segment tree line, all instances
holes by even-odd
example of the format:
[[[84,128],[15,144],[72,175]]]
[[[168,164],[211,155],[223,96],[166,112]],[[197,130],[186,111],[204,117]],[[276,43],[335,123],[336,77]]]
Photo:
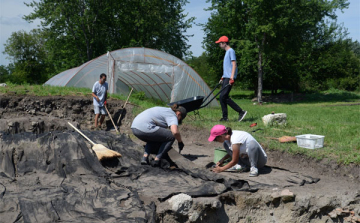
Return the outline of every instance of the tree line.
[[[71,0],[67,1],[41,0],[27,4],[34,9],[25,19],[30,22],[36,19],[41,19],[41,28],[27,32],[21,31],[13,33],[6,43],[4,52],[13,61],[7,66],[0,66],[0,82],[9,81],[16,83],[43,83],[50,77],[67,69],[76,67],[109,51],[129,47],[146,47],[161,50],[183,59],[197,71],[209,85],[213,86],[222,76],[222,62],[224,53],[215,42],[221,35],[229,36],[231,47],[236,51],[239,74],[235,86],[254,90],[260,100],[264,88],[275,93],[279,89],[296,92],[325,90],[331,88],[360,91],[359,83],[360,43],[347,38],[347,29],[336,23],[336,10],[342,10],[350,6],[347,0],[333,0],[329,1],[315,0],[209,0],[211,15],[207,22],[202,25],[205,35],[203,42],[204,52],[200,57],[193,57],[189,51],[188,36],[183,33],[194,24],[194,17],[188,18],[184,10],[187,0],[109,0],[105,1],[91,0]]]

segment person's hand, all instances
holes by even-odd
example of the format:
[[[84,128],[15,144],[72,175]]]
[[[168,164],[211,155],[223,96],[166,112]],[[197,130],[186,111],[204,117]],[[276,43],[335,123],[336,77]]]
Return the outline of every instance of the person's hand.
[[[216,173],[220,173],[221,171],[221,167],[218,166],[212,169],[212,171]]]
[[[222,166],[223,162],[220,161],[216,163],[217,168],[218,167]]]
[[[104,102],[104,106],[106,106],[107,105],[107,101],[105,100]]]
[[[178,142],[179,153],[181,153],[181,152],[184,147],[184,143],[182,142]]]
[[[229,84],[232,85],[234,84],[234,79],[230,79]]]
[[[99,103],[100,101],[100,100],[98,96],[96,96],[96,99]]]
[[[223,81],[223,78],[221,78],[219,82],[220,85]]]

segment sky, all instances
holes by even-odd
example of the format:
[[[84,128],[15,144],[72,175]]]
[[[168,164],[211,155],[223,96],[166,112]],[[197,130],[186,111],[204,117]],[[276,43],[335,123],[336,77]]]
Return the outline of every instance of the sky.
[[[25,5],[24,2],[30,3],[32,0],[0,0],[0,65],[8,65],[10,62],[3,53],[4,49],[4,45],[13,32],[23,30],[27,32],[35,28],[40,24],[39,20],[32,23],[27,23],[22,17],[32,12],[32,8]],[[349,0],[349,8],[344,10],[344,14],[339,10],[337,11],[338,19],[337,18],[339,24],[343,24],[344,27],[348,29],[349,35],[347,36],[355,40],[360,41],[360,0]],[[206,3],[206,0],[189,0],[189,3],[186,5],[185,10],[189,17],[196,17],[195,22],[196,24],[201,23],[206,23],[210,15],[210,11],[205,11],[204,9],[209,7],[211,3]],[[192,51],[194,56],[200,56],[204,50],[202,44],[204,33],[200,26],[193,25],[192,29],[188,29],[186,34],[195,36],[189,38],[188,44],[191,45],[190,51]]]

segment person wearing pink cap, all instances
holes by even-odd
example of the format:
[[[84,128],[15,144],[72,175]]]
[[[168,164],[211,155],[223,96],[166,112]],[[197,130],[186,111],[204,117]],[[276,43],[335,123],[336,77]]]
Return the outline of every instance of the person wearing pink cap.
[[[228,112],[227,105],[228,105],[237,112],[238,112],[239,116],[238,121],[242,121],[246,115],[247,111],[241,109],[229,96],[229,94],[237,76],[237,71],[236,56],[235,52],[229,45],[229,40],[227,36],[222,36],[214,43],[218,43],[220,47],[226,51],[223,62],[223,73],[222,77],[218,83],[222,83],[222,89],[220,96],[220,102],[222,110],[222,117],[219,121],[228,121]]]
[[[207,141],[214,141],[218,142],[223,143],[225,150],[226,148],[227,153],[216,165],[216,167],[212,170],[217,173],[224,171],[231,171],[246,172],[250,170],[249,176],[253,177],[258,175],[259,172],[258,169],[264,167],[267,161],[267,155],[261,145],[257,142],[253,136],[248,133],[244,131],[233,130],[229,127],[225,127],[224,125],[215,125],[211,130],[210,136]],[[227,164],[223,165],[224,161],[229,158],[232,160]]]

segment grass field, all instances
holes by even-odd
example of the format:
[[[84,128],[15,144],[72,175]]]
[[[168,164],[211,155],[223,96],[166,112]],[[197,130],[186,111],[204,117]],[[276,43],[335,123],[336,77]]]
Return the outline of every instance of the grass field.
[[[218,121],[221,117],[221,108],[205,108],[198,110],[200,115],[195,115],[192,111],[184,121],[184,123],[191,123],[191,125],[203,127],[209,132],[212,126],[216,124],[223,124],[237,130],[242,130],[250,132],[256,129],[262,129],[251,134],[260,142],[267,145],[268,149],[280,150],[298,154],[302,154],[319,159],[328,158],[344,164],[355,163],[360,165],[360,93],[355,93],[335,90],[313,94],[301,95],[301,100],[288,103],[275,103],[269,102],[262,105],[255,105],[251,100],[253,92],[234,89],[231,92],[231,96],[238,105],[243,109],[249,111],[243,122],[237,122],[238,115],[229,107],[229,122],[221,123]],[[91,89],[55,87],[35,85],[25,85],[21,86],[15,85],[9,85],[5,88],[0,87],[0,92],[5,93],[9,93],[44,96],[57,95],[61,96],[72,95],[91,95]],[[298,147],[295,143],[280,143],[265,137],[297,136],[295,135],[308,134],[325,135],[325,140],[324,147],[319,149],[311,150]],[[154,106],[167,106],[163,102],[156,100],[152,100],[146,99],[142,93],[134,93],[130,99],[130,103],[138,105],[134,110],[135,115],[145,109]],[[264,127],[261,117],[271,113],[287,113],[287,126],[280,126]],[[111,97],[119,99],[126,100],[127,96],[110,95]],[[256,127],[248,127],[253,123],[257,123]]]

